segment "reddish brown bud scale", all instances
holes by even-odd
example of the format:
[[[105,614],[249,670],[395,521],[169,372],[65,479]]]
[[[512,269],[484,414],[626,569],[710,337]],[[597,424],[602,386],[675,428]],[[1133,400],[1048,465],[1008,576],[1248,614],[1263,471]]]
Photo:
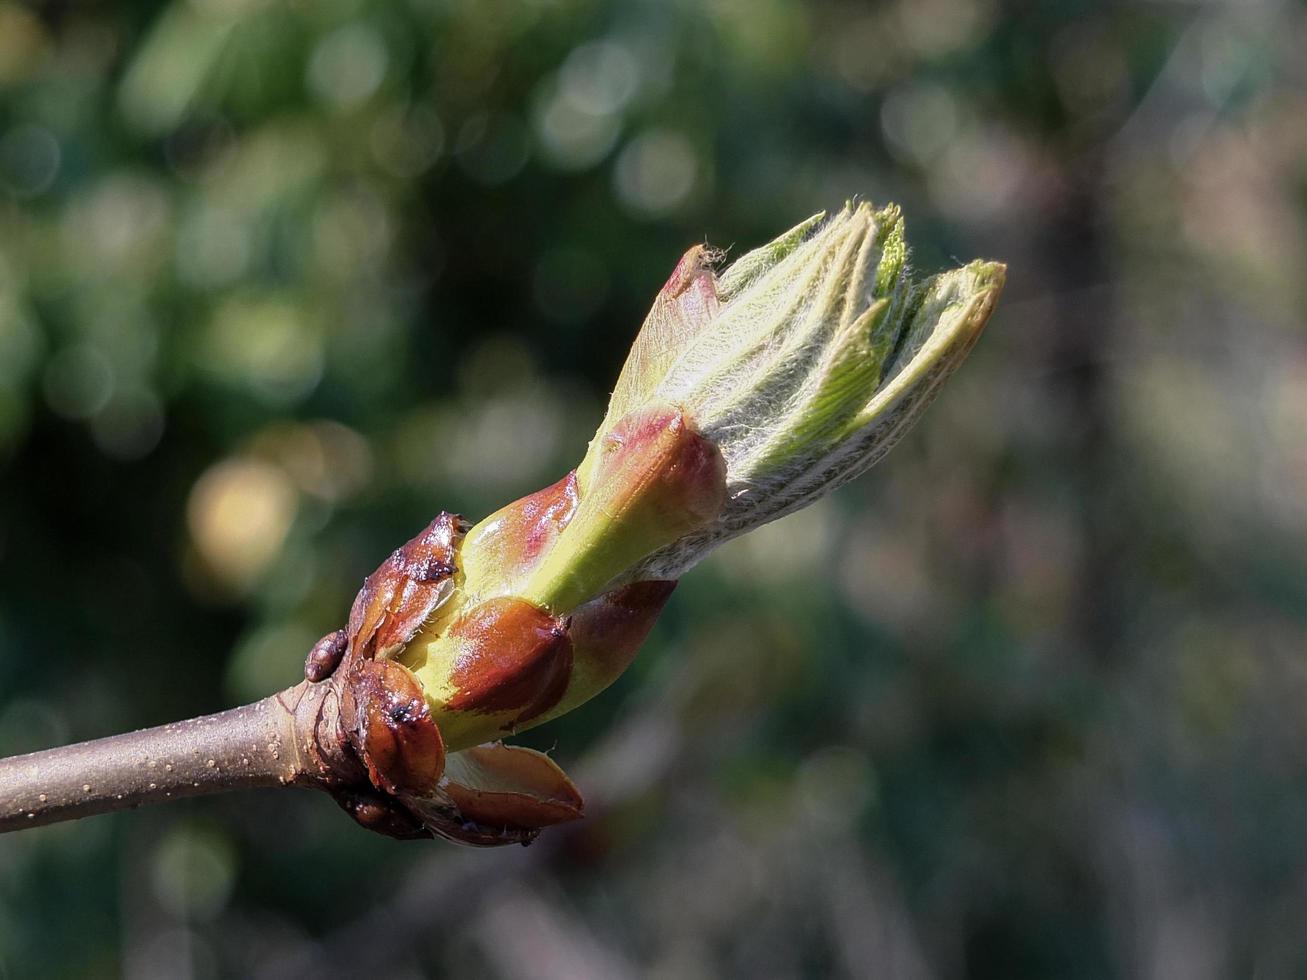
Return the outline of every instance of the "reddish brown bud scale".
[[[347,675],[341,691],[341,716],[345,734],[366,767],[371,784],[386,794],[432,792],[444,769],[445,751],[441,734],[433,719],[422,686],[406,667],[383,658],[404,646],[452,590],[457,545],[467,526],[459,516],[442,512],[426,529],[395,552],[365,581],[352,606],[347,633]],[[343,806],[364,824],[398,836],[403,829],[401,817],[384,814],[355,789],[355,796],[340,799]],[[340,638],[334,635],[319,642],[309,656],[305,671],[311,679],[331,673],[342,655]]]
[[[403,647],[451,591],[457,544],[468,525],[458,516],[443,511],[425,530],[396,551],[366,580],[351,609],[348,629],[351,654],[362,658],[384,657]]]
[[[431,833],[464,844],[475,846],[498,846],[514,843],[526,844],[533,840],[543,827],[580,818],[585,810],[582,798],[574,784],[548,756],[537,751],[493,742],[451,754],[444,777],[433,794],[403,797],[404,804],[419,817]]]
[[[305,667],[305,676],[310,682],[317,683],[329,677],[339,666],[348,647],[348,636],[346,630],[336,630],[317,641],[306,656]]]
[[[549,710],[558,702],[566,688],[572,667],[572,647],[564,624],[532,604],[514,597],[501,597],[478,604],[449,626],[448,636],[460,648],[450,678],[456,692],[444,704],[447,710],[483,713],[516,713],[506,727],[515,727]]]
[[[346,788],[333,790],[333,796],[340,807],[354,819],[360,826],[379,834],[401,840],[430,838],[431,834],[418,817],[391,796],[362,789]]]
[[[343,714],[353,742],[374,786],[388,793],[421,794],[433,790],[444,769],[445,753],[442,737],[433,719],[421,685],[408,669],[393,661],[364,661],[357,664],[346,692]]]
[[[574,785],[546,756],[532,750],[492,743],[459,752],[457,767],[441,785],[441,790],[457,807],[464,819],[490,827],[535,829],[580,818],[584,809],[583,799]]]

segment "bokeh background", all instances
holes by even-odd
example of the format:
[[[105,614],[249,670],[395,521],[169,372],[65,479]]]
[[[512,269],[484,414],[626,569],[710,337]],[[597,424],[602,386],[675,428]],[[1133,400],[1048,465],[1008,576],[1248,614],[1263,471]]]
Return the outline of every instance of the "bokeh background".
[[[686,578],[636,667],[606,696],[529,737],[574,771],[594,815],[524,851],[480,852],[373,838],[316,795],[266,792],[181,803],[0,838],[0,977],[505,977],[1279,978],[1307,973],[1307,264],[1307,12],[1301,3],[693,0],[190,0],[68,3],[0,4],[0,753],[15,753],[217,710],[294,682],[311,641],[339,624],[362,577],[442,508],[475,516],[558,477],[579,459],[635,328],[684,247],[704,240],[739,252],[852,195],[904,205],[917,267],[931,272],[982,255],[1010,263],[1009,290],[976,353],[889,461],[830,500],[725,548]]]

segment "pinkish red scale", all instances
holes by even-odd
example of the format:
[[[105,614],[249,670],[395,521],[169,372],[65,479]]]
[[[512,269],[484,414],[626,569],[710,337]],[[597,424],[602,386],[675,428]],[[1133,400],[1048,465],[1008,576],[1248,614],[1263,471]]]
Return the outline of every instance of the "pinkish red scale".
[[[585,663],[592,674],[597,689],[612,682],[629,666],[648,635],[676,585],[676,581],[657,580],[634,583],[606,594],[578,608],[571,619],[569,629],[576,661]]]

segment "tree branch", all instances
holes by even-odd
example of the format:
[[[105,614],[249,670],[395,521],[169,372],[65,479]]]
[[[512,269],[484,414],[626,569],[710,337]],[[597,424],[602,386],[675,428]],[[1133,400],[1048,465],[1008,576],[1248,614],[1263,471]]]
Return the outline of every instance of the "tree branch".
[[[258,787],[296,785],[329,789],[358,766],[337,739],[321,736],[334,731],[338,700],[334,684],[305,682],[252,704],[202,717],[0,760],[0,833],[180,798]]]

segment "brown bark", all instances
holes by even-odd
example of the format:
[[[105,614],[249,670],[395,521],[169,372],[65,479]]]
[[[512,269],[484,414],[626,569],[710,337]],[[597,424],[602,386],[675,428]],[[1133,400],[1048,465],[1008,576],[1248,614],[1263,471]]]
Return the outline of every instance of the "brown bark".
[[[295,785],[331,789],[357,780],[363,771],[339,733],[337,686],[330,681],[316,684],[305,681],[276,695],[242,707],[148,729],[0,760],[0,833],[185,797],[257,787]]]

